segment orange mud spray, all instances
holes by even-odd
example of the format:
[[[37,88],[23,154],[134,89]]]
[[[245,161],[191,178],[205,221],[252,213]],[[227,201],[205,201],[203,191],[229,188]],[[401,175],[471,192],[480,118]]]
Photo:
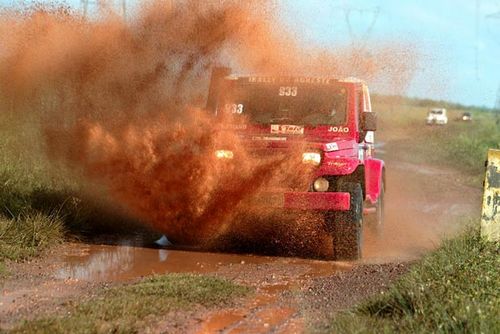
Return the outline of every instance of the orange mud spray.
[[[87,179],[90,184],[100,186],[111,200],[127,207],[133,215],[177,241],[188,243],[208,242],[218,238],[236,224],[236,220],[252,222],[241,229],[246,236],[256,229],[253,218],[249,218],[243,203],[274,178],[291,169],[279,158],[263,161],[252,158],[241,145],[236,145],[239,155],[248,157],[234,166],[222,166],[216,163],[214,152],[224,142],[238,143],[238,138],[229,132],[215,132],[216,120],[201,109],[207,96],[209,72],[214,65],[227,65],[247,73],[284,74],[302,74],[338,77],[354,75],[364,79],[404,89],[415,71],[415,56],[407,45],[391,43],[372,49],[369,57],[357,50],[346,49],[330,50],[311,49],[299,44],[294,36],[286,33],[275,6],[266,1],[207,1],[187,0],[179,7],[167,8],[161,1],[145,4],[137,15],[126,21],[109,13],[90,21],[64,8],[53,6],[39,6],[20,11],[4,11],[0,17],[0,91],[4,110],[8,107],[16,113],[27,113],[38,120],[48,157]],[[299,239],[314,249],[321,229],[320,223],[306,229],[299,219],[295,226],[280,229],[291,243],[296,244]],[[294,174],[307,176],[300,166],[294,166]],[[285,247],[282,242],[275,247]]]

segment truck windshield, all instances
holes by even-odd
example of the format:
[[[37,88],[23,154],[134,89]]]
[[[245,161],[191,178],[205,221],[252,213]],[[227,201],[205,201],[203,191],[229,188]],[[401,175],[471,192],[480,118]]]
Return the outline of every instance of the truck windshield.
[[[338,84],[319,85],[307,84],[279,84],[230,82],[218,103],[217,114],[225,114],[235,118],[245,116],[253,123],[268,124],[288,124],[317,126],[318,125],[344,125],[346,122],[347,92],[345,88]]]

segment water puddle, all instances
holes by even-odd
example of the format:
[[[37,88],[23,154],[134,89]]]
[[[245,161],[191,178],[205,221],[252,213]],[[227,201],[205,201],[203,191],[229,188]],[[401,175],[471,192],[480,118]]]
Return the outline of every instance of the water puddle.
[[[223,268],[222,272],[233,272],[237,274],[243,269],[248,269],[266,264],[281,267],[289,265],[293,267],[304,267],[301,273],[305,278],[331,274],[349,265],[344,265],[332,262],[290,258],[278,258],[262,256],[200,252],[169,249],[160,249],[139,247],[122,242],[122,245],[70,244],[66,249],[55,261],[61,264],[54,274],[55,278],[67,280],[71,279],[89,281],[123,281],[157,274],[176,273],[207,273],[216,272]],[[280,285],[287,284],[286,269],[281,278],[285,281]]]
[[[296,308],[280,305],[278,301],[278,295],[275,293],[269,294],[262,291],[256,297],[250,300],[242,308],[220,311],[213,314],[202,324],[196,332],[198,334],[221,333],[233,334],[242,333],[290,333],[291,326],[298,330],[300,325],[297,321],[297,313]],[[291,332],[301,332],[301,330]]]
[[[192,252],[179,250],[147,248],[123,245],[98,245],[74,244],[68,251],[60,255],[59,261],[64,265],[55,273],[56,278],[63,279],[74,279],[90,281],[123,281],[158,274],[191,272],[196,273],[205,273],[217,271],[218,266],[239,264],[243,261],[254,264],[270,261],[267,258],[226,254]]]
[[[243,321],[246,315],[246,312],[242,310],[230,310],[214,314],[204,323],[198,331],[199,334],[206,333],[214,333],[227,331],[231,329],[234,325]]]
[[[200,325],[196,333],[266,333],[270,332],[285,333],[292,331],[300,331],[302,325],[293,306],[280,304],[280,296],[283,292],[301,288],[304,282],[312,278],[329,275],[350,269],[353,264],[327,261],[235,254],[210,253],[170,249],[156,249],[137,246],[131,241],[122,241],[120,245],[76,244],[69,245],[64,252],[60,254],[56,260],[60,265],[54,274],[56,278],[66,280],[99,281],[103,282],[132,280],[155,274],[178,273],[216,273],[242,284],[254,286],[256,290],[255,295],[236,308],[218,311],[211,314]]]

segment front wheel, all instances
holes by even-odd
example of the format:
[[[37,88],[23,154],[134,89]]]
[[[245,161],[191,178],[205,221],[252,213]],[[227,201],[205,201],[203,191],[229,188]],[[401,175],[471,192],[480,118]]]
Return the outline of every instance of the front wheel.
[[[338,186],[337,191],[350,193],[350,209],[347,211],[341,211],[335,212],[331,215],[328,215],[333,221],[328,222],[330,223],[333,240],[333,260],[356,260],[362,258],[362,246],[363,200],[363,194],[361,185],[357,183],[346,182]]]

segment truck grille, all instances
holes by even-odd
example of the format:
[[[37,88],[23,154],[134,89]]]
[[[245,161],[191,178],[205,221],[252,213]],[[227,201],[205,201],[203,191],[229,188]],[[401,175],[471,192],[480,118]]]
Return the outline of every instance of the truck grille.
[[[261,163],[264,164],[270,163],[269,164],[276,167],[271,168],[270,180],[264,186],[266,191],[286,192],[297,191],[309,191],[312,180],[312,177],[308,177],[305,172],[300,156],[288,149],[274,149],[253,149],[249,152],[252,159],[255,159],[257,164]]]

